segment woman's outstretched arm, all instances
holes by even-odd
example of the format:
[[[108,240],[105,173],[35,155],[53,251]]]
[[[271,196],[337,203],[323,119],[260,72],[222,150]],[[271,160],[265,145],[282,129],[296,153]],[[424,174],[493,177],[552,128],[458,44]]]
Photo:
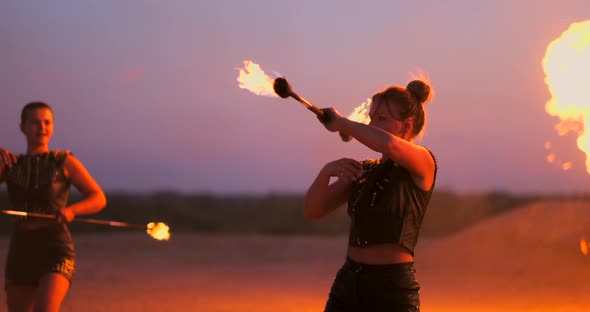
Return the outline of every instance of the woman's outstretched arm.
[[[341,116],[336,109],[331,108],[323,110],[329,115],[330,122],[324,124],[329,131],[338,131],[351,136],[367,147],[386,156],[408,170],[411,174],[416,184],[424,190],[430,190],[434,180],[435,162],[431,154],[426,148],[394,135],[382,129],[361,123],[355,122]]]

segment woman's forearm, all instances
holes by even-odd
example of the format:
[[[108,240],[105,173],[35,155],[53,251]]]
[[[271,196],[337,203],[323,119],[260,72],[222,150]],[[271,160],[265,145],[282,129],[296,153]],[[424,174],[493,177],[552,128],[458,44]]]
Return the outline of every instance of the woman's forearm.
[[[397,140],[402,140],[384,130],[364,124],[353,121],[343,118],[340,125],[340,131],[353,137],[361,143],[374,151],[392,156],[394,156],[397,144]]]
[[[323,212],[325,208],[328,191],[330,176],[324,173],[323,169],[318,175],[308,190],[305,199],[304,213],[304,217],[309,220],[321,218],[324,214]]]
[[[325,167],[320,172],[310,187],[306,195],[304,210],[304,217],[309,220],[319,219],[331,213],[346,202],[352,185],[352,180],[346,176],[348,173],[342,176],[335,182],[330,185],[330,179],[332,175],[327,172],[330,170]]]
[[[81,200],[73,204],[68,207],[76,215],[94,214],[102,210],[106,205],[106,198],[103,192],[96,192],[87,195]]]

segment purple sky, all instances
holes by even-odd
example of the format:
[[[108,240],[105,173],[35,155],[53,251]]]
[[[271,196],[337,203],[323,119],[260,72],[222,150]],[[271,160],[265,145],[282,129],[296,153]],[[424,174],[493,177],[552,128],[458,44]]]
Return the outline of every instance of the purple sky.
[[[106,190],[147,191],[161,189],[185,191],[242,192],[303,192],[326,161],[342,157],[364,158],[377,156],[357,142],[341,143],[337,134],[326,132],[313,115],[296,101],[259,97],[237,87],[237,68],[245,58],[260,64],[267,72],[276,71],[288,78],[295,91],[319,106],[335,106],[345,114],[389,83],[405,85],[418,67],[429,73],[437,96],[428,107],[428,123],[422,143],[433,150],[441,164],[437,187],[459,191],[566,192],[586,191],[590,186],[590,177],[584,169],[584,154],[576,149],[574,136],[558,137],[552,127],[558,121],[543,111],[549,96],[541,64],[547,45],[575,22],[590,19],[590,1],[571,1],[497,1],[269,1],[8,1],[0,4],[0,145],[20,154],[25,150],[25,141],[18,129],[20,108],[31,100],[44,100],[54,107],[57,122],[51,148],[72,150]],[[572,170],[565,172],[545,161],[544,141],[551,140],[558,158],[574,162]]]

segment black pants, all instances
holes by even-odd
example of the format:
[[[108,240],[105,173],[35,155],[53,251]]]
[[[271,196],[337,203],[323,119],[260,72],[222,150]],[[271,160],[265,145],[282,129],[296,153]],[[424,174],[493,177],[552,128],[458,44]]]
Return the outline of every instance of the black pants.
[[[75,260],[75,255],[73,242],[70,233],[65,225],[57,224],[40,229],[32,230],[24,230],[17,228],[13,231],[8,252],[5,270],[5,287],[12,285],[31,285],[36,286],[43,275],[47,273],[57,273],[61,274],[70,280],[74,272]]]
[[[381,265],[369,265],[360,263],[348,259],[337,273],[324,312],[376,312],[380,311],[397,312],[419,312],[419,285],[414,276],[413,262]]]

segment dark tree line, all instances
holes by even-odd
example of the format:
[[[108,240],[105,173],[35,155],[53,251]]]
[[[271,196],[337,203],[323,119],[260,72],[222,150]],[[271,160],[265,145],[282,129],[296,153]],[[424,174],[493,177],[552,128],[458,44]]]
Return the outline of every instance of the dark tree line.
[[[172,232],[217,233],[248,233],[282,235],[342,235],[347,232],[348,220],[345,207],[341,207],[332,215],[322,220],[311,222],[304,220],[302,214],[303,194],[232,195],[186,194],[171,192],[158,192],[147,194],[134,194],[119,192],[107,193],[108,201],[107,207],[93,218],[121,221],[132,223],[145,224],[152,221],[168,223]],[[450,234],[487,218],[510,210],[537,200],[561,198],[566,196],[515,195],[501,192],[495,192],[476,194],[461,194],[445,191],[439,191],[434,194],[424,221],[422,237],[438,237]],[[73,232],[108,232],[125,230],[105,226],[79,223],[74,223],[70,226]],[[0,216],[0,234],[7,234],[10,230],[10,217]],[[6,192],[0,192],[0,208],[10,209]],[[571,195],[566,198],[573,197],[587,199],[586,195]],[[80,196],[74,194],[71,200],[76,200]]]

